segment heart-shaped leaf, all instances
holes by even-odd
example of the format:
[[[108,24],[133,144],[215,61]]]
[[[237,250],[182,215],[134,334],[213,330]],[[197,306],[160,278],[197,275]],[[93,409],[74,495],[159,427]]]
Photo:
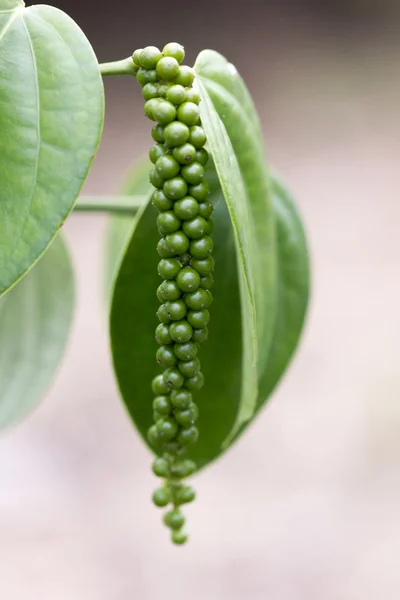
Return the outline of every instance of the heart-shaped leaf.
[[[19,280],[42,254],[70,212],[85,180],[100,139],[103,119],[103,87],[98,64],[90,44],[78,26],[62,11],[44,4],[26,8],[19,0],[0,0],[0,252],[0,296]]]
[[[0,299],[0,378],[1,382],[0,395],[0,430],[15,424],[27,415],[40,401],[56,370],[64,351],[73,314],[74,290],[72,268],[65,244],[60,233],[47,251],[22,281]]]

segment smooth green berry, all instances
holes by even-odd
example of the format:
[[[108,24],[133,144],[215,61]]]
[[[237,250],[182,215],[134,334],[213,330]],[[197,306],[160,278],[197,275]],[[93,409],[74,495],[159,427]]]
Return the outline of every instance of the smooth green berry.
[[[160,59],[157,64],[156,68],[158,76],[163,80],[171,80],[177,77],[180,71],[179,62],[173,57],[167,56]]]
[[[157,159],[156,164],[155,162],[155,167],[159,175],[165,180],[174,177],[179,173],[180,169],[180,165],[173,156],[169,155],[164,155]]]
[[[191,392],[185,389],[180,388],[182,389],[174,390],[171,393],[171,401],[174,407],[178,409],[186,409],[193,404],[193,398]]]
[[[190,102],[185,102],[180,105],[177,111],[177,119],[182,122],[189,126],[195,125],[199,120],[199,108],[197,104]]]
[[[193,258],[191,263],[193,268],[198,271],[201,276],[206,276],[212,273],[214,269],[214,261],[213,257],[209,255],[206,258],[202,259]]]
[[[157,104],[152,106],[152,110],[153,120],[155,120],[159,123],[165,125],[170,123],[175,120],[176,114],[176,110],[173,104],[166,100],[158,99]]]
[[[183,231],[189,238],[194,239],[198,239],[204,236],[206,232],[207,228],[207,222],[202,216],[197,216],[189,220],[185,220],[182,226]]]
[[[214,209],[212,205],[209,201],[199,202],[199,212],[198,214],[204,218],[207,219],[212,215]]]
[[[190,88],[186,90],[186,99],[188,102],[192,102],[196,104],[199,104],[200,100],[200,96],[198,92],[192,88]]]
[[[189,128],[189,141],[194,147],[198,149],[203,147],[205,145],[206,141],[206,136],[204,131],[202,127],[198,125],[195,125]]]
[[[142,49],[138,49],[133,52],[132,57],[134,64],[139,67],[141,66],[140,61],[140,55],[142,51]]]
[[[186,98],[186,94],[185,89],[183,86],[179,85],[174,85],[170,86],[166,93],[166,97],[168,101],[175,105],[179,105],[183,103],[184,102]]]
[[[184,545],[188,540],[189,539],[187,534],[183,531],[177,531],[173,530],[171,533],[171,540],[174,544],[179,545]]]
[[[165,240],[166,245],[176,254],[183,254],[187,252],[189,248],[189,243],[190,245],[189,239],[183,231],[177,231],[166,235]]]
[[[192,377],[185,380],[185,386],[190,390],[198,390],[202,388],[204,384],[204,377],[202,373],[198,372],[197,374]]]
[[[211,292],[202,288],[198,288],[196,291],[185,294],[185,300],[187,307],[195,311],[200,311],[200,310],[208,307],[212,302],[213,298]],[[196,327],[201,329],[203,325]],[[208,323],[204,323],[205,326]],[[192,317],[193,319],[193,312]]]
[[[184,377],[193,377],[199,371],[201,367],[200,362],[198,358],[196,358],[189,361],[182,361],[178,363],[178,367],[180,371]],[[182,423],[177,419],[179,423],[183,425],[185,423]]]
[[[144,109],[145,115],[151,120],[155,121],[156,119],[154,113],[155,108],[157,107],[160,102],[163,102],[158,98],[153,98],[145,102]]]
[[[176,278],[176,282],[179,288],[184,292],[188,292],[195,291],[199,287],[200,283],[200,276],[197,271],[190,267],[184,267],[179,273]]]
[[[168,211],[162,212],[158,215],[157,220],[157,226],[160,234],[165,235],[176,231],[180,229],[181,225],[181,221],[176,215],[174,211],[170,210]]]
[[[189,191],[190,195],[200,202],[202,202],[206,200],[209,195],[209,188],[207,182],[203,181],[202,182],[196,185],[190,186]]]
[[[164,194],[169,198],[173,200],[178,200],[182,198],[187,195],[188,187],[186,181],[182,177],[178,176],[165,181],[163,188]]]
[[[169,474],[169,464],[167,460],[163,458],[159,457],[154,460],[154,461],[152,465],[152,469],[154,474],[159,477],[167,477]]]
[[[165,126],[164,126],[160,124],[157,124],[152,127],[151,134],[154,141],[158,143],[162,143],[165,141],[164,138],[164,132]]]
[[[172,407],[170,396],[163,395],[161,396],[157,396],[153,401],[153,410],[158,412],[160,415],[167,416],[170,414]]]
[[[150,183],[156,188],[160,189],[163,188],[164,184],[164,180],[159,174],[154,167],[150,172],[149,179]]]
[[[182,177],[186,180],[188,184],[196,185],[202,182],[204,178],[204,168],[199,162],[194,162],[190,164],[183,167],[181,173]]]
[[[155,490],[152,497],[153,503],[158,507],[163,507],[167,506],[170,502],[171,498],[171,496],[168,490],[164,488],[162,488]]]
[[[189,310],[187,315],[187,319],[194,329],[201,329],[207,326],[210,320],[210,312],[205,308],[200,310]]]
[[[185,56],[185,52],[184,47],[180,44],[175,42],[171,42],[167,44],[164,47],[162,52],[164,56],[166,56],[174,58],[178,63],[182,62]]]
[[[174,279],[177,275],[181,269],[181,263],[176,259],[170,258],[172,259],[162,259],[158,264],[158,272],[160,276],[164,279]]]
[[[171,301],[176,300],[181,297],[181,290],[176,281],[172,280],[166,280],[161,283],[158,289],[162,298],[162,302],[167,300]]]
[[[173,121],[166,126],[164,132],[164,136],[165,142],[168,147],[173,148],[178,147],[186,143],[189,137],[189,128],[185,124],[178,121]]]
[[[200,163],[200,164],[204,166],[207,164],[209,157],[208,151],[203,148],[199,148],[201,149],[197,149],[196,154],[196,161]]]
[[[161,258],[171,258],[175,256],[174,252],[169,249],[166,245],[165,242],[165,238],[161,238],[163,239],[160,239],[157,245],[157,251]]]
[[[164,193],[161,189],[156,189],[153,193],[151,199],[152,204],[161,212],[169,210],[173,207],[173,201],[167,198]]]
[[[166,301],[165,305],[167,313],[170,319],[174,321],[181,321],[186,315],[187,310],[186,303],[182,300],[176,300],[174,301]],[[201,290],[204,291],[206,290]]]
[[[180,505],[184,504],[189,503],[195,500],[196,496],[194,488],[190,486],[180,486],[173,494],[174,505]]]
[[[192,335],[193,329],[189,323],[185,320],[180,321],[171,323],[169,329],[169,333],[173,341],[178,343],[182,343],[184,344],[190,340]]]
[[[155,336],[156,340],[159,345],[168,345],[173,343],[173,341],[169,333],[169,329],[166,325],[161,323],[157,327],[155,332]]]
[[[177,441],[183,446],[191,445],[197,442],[199,435],[198,428],[193,425],[186,428],[182,428],[178,435]]]
[[[175,420],[167,417],[158,421],[155,426],[159,437],[162,441],[169,441],[174,439],[178,432],[178,428],[177,424]]]
[[[155,164],[158,159],[166,154],[165,146],[162,144],[160,144],[159,143],[152,146],[149,152],[149,157],[152,163]]]
[[[143,98],[147,101],[156,98],[158,98],[158,88],[157,84],[153,83],[147,83],[142,89],[142,94]]]
[[[173,153],[174,158],[182,165],[188,165],[195,160],[196,154],[196,150],[189,142],[174,148]]]
[[[213,276],[210,274],[207,275],[202,277],[201,276],[200,285],[201,287],[205,289],[210,289],[212,286],[214,282]]]
[[[165,514],[163,520],[166,526],[174,530],[179,530],[184,525],[185,519],[183,514],[177,509],[172,509]]]
[[[141,67],[138,71],[136,75],[136,78],[139,84],[143,86],[147,84],[148,83],[155,83],[158,81],[158,77],[157,73],[155,69],[148,70],[144,69]]]
[[[159,61],[162,57],[162,53],[157,47],[153,46],[148,46],[142,49],[138,58],[140,66],[146,69],[154,69]]]
[[[199,208],[197,201],[193,197],[187,196],[175,202],[173,208],[174,212],[179,219],[183,220],[187,220],[191,219],[197,215]]]
[[[163,372],[164,381],[168,386],[170,388],[178,389],[182,387],[184,382],[184,378],[180,372],[177,368],[170,368]]]
[[[165,382],[162,374],[155,377],[152,382],[152,389],[153,393],[157,396],[168,394],[170,390],[168,386]]]
[[[157,289],[156,294],[158,299],[160,303],[163,303],[165,300],[161,294],[161,292],[160,285]]]
[[[169,324],[171,320],[169,313],[165,304],[162,304],[158,309],[156,314],[160,322],[164,324]]]
[[[178,359],[182,361],[186,361],[191,360],[196,357],[198,349],[197,345],[191,341],[189,341],[177,343],[174,346],[174,351]],[[193,328],[189,325],[191,329]]]
[[[213,248],[213,243],[212,239],[207,234],[201,238],[194,240],[190,243],[190,252],[193,257],[200,259],[204,259],[212,252]],[[169,235],[174,235],[173,233]]]
[[[182,85],[184,87],[189,87],[192,85],[194,78],[194,72],[192,68],[185,65],[183,65],[178,68],[178,71],[175,77],[175,82],[178,84]]]
[[[171,346],[162,346],[157,350],[156,357],[157,362],[164,368],[169,368],[175,365],[177,361],[177,358]]]
[[[184,459],[175,462],[170,466],[171,475],[181,478],[184,478],[189,476],[196,472],[197,468],[196,464],[193,460],[189,459]],[[182,489],[181,487],[177,489]]]
[[[208,332],[209,334],[207,327],[206,327],[202,329],[194,329],[193,331],[192,338],[193,342],[200,344],[204,342],[208,339]]]

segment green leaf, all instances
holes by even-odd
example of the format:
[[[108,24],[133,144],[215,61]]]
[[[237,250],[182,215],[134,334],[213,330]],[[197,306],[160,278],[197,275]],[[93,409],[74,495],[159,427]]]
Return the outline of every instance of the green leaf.
[[[97,61],[89,42],[76,24],[62,11],[44,4],[25,8],[22,2],[10,0],[0,0],[0,182],[0,296],[20,279],[43,253],[72,209],[87,174],[100,140],[103,118],[103,86]]]
[[[276,281],[275,226],[269,183],[259,129],[253,116],[256,112],[245,87],[236,70],[226,59],[214,51],[207,50],[200,53],[195,65],[196,81],[201,97],[201,117],[218,176],[231,218],[238,261],[243,343],[243,355],[240,405],[232,435],[247,421],[252,417],[256,409],[260,381],[267,363],[271,345],[277,306]]]
[[[40,401],[56,370],[64,351],[72,319],[74,298],[73,272],[65,243],[59,234],[44,255],[21,282],[0,299],[0,378],[1,382],[0,397],[0,430],[15,424],[29,414]]]

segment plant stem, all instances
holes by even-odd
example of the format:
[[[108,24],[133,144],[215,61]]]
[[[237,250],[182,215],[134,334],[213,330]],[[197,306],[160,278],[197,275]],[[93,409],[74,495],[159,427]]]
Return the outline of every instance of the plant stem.
[[[137,72],[137,68],[133,62],[132,57],[128,57],[128,58],[117,61],[105,63],[99,65],[102,76],[128,75],[135,76]]]
[[[123,214],[133,215],[137,213],[139,208],[147,201],[147,196],[83,196],[79,197],[75,206],[74,211],[85,212],[103,212]]]

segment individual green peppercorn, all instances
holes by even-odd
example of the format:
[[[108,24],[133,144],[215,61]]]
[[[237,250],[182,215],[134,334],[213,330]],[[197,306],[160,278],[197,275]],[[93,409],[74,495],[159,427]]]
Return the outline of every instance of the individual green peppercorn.
[[[208,339],[208,330],[206,327],[202,329],[197,329],[193,330],[192,339],[192,341],[197,343],[200,344],[204,342]]]
[[[186,99],[188,102],[192,102],[196,104],[199,104],[200,100],[200,96],[199,93],[192,88],[188,88],[187,90],[186,88]]]
[[[157,84],[151,83],[147,83],[142,89],[142,94],[143,98],[147,101],[158,97],[158,88]]]
[[[165,300],[161,294],[161,292],[160,285],[157,289],[156,294],[158,299],[160,303],[163,303]]]
[[[212,252],[213,248],[213,243],[212,238],[205,234],[202,238],[194,240],[190,244],[190,253],[196,258],[201,259],[205,259]],[[175,235],[174,233],[169,235]]]
[[[174,212],[179,219],[183,220],[187,220],[191,219],[197,215],[199,208],[197,201],[193,197],[187,196],[175,202],[173,208]]]
[[[155,335],[156,340],[159,345],[168,345],[173,343],[173,341],[169,333],[169,329],[166,325],[161,323],[157,326],[156,330]]]
[[[176,254],[183,254],[188,251],[190,242],[188,238],[183,231],[177,231],[166,235],[165,240],[166,245]]]
[[[176,422],[174,419],[166,417],[166,418],[161,419],[157,422],[155,426],[159,437],[162,441],[169,441],[173,440],[176,436],[178,431],[178,427]]]
[[[179,411],[175,411],[174,416],[179,425],[185,427],[189,427],[194,424],[198,417],[198,410],[196,405],[192,403],[192,406],[185,410]]]
[[[174,321],[181,321],[186,315],[187,310],[186,303],[182,300],[177,300],[173,301],[169,301],[165,302],[167,313],[170,319]]]
[[[149,179],[150,182],[154,187],[159,189],[163,188],[164,184],[164,179],[160,177],[160,176],[154,167],[150,172]]]
[[[200,310],[189,310],[187,315],[187,319],[194,329],[201,329],[207,326],[210,320],[210,314],[208,310],[204,308]]]
[[[155,167],[159,175],[165,180],[174,177],[179,173],[180,169],[180,165],[173,156],[169,155],[164,155],[157,159],[156,164],[155,162]]]
[[[176,282],[179,288],[184,292],[188,292],[195,291],[199,287],[200,283],[200,277],[197,271],[190,267],[185,267],[177,274]]]
[[[198,348],[196,343],[191,342],[190,339],[185,342],[179,342],[174,345],[174,351],[178,359],[182,361],[192,360],[197,354]],[[191,329],[193,328],[189,325]]]
[[[168,101],[175,105],[179,105],[183,103],[184,102],[186,98],[186,94],[185,89],[183,86],[179,85],[174,85],[170,86],[166,93],[166,97]]]
[[[185,302],[188,307],[194,311],[199,311],[208,307],[212,302],[213,298],[211,292],[202,288],[198,288],[196,291],[185,294]],[[201,328],[208,323],[204,322],[203,324],[198,324],[196,328]],[[193,312],[191,315],[191,320],[196,321],[193,317]],[[200,323],[202,321],[199,319]]]
[[[162,212],[158,215],[157,220],[157,226],[160,234],[165,235],[176,231],[180,229],[181,225],[181,221],[176,215],[174,211],[170,210],[168,211]]]
[[[192,377],[199,371],[201,366],[198,358],[196,358],[189,361],[182,361],[178,363],[178,367],[180,371],[184,377]]]
[[[197,374],[192,377],[185,380],[185,386],[190,390],[199,390],[204,384],[204,377],[202,373],[198,372]]]
[[[196,155],[196,149],[190,143],[186,143],[174,148],[173,153],[174,158],[182,165],[187,165],[191,163],[195,159]]]
[[[157,245],[157,251],[161,258],[171,258],[175,256],[174,252],[169,249],[166,245],[165,242],[165,238],[161,238],[163,239],[160,239]]]
[[[165,155],[166,153],[165,146],[162,144],[156,144],[151,147],[151,148],[149,152],[149,157],[152,163],[156,163],[157,159]]]
[[[188,102],[183,102],[179,107],[177,111],[177,119],[182,122],[189,126],[195,125],[199,120],[199,108],[196,103]]]
[[[184,545],[188,540],[189,539],[187,534],[183,531],[178,531],[172,530],[171,535],[171,540],[174,544],[179,545]]]
[[[145,69],[151,69],[155,68],[158,62],[162,57],[162,53],[157,47],[153,46],[148,46],[142,49],[138,58],[141,67]]]
[[[158,289],[159,289],[160,295],[162,299],[161,302],[163,302],[167,300],[171,301],[176,300],[181,296],[182,292],[176,281],[172,280],[166,280],[161,283]]]
[[[163,259],[159,262],[158,267],[158,272],[160,276],[164,279],[174,279],[177,275],[181,269],[181,266],[178,260],[173,258],[169,259]]]
[[[174,57],[167,56],[160,59],[157,64],[156,68],[158,76],[163,80],[171,80],[177,77],[180,71],[179,63]]]
[[[158,105],[161,101],[159,98],[153,98],[145,102],[144,109],[145,115],[151,120],[155,121],[156,119],[154,114],[154,110]]]
[[[171,496],[168,490],[164,488],[162,488],[155,490],[152,497],[153,503],[158,507],[163,507],[167,506],[170,502],[171,498]]]
[[[185,389],[181,389],[176,390],[172,390],[170,398],[172,403],[174,407],[181,410],[186,409],[193,404],[193,398],[191,392]]]
[[[195,125],[189,128],[189,141],[194,147],[198,149],[203,147],[206,142],[206,138],[205,133],[202,127],[197,125]]]
[[[173,494],[173,498],[174,504],[178,506],[184,504],[194,501],[196,496],[194,488],[190,486],[180,486]]]
[[[191,338],[193,329],[190,325],[185,319],[181,321],[177,322],[172,322],[169,328],[169,333],[174,342],[180,343],[184,343],[188,342]]]
[[[207,219],[212,215],[214,209],[212,205],[209,201],[199,202],[199,210],[198,214],[204,218]]]
[[[164,137],[165,143],[169,148],[173,148],[178,147],[188,141],[189,135],[189,128],[185,124],[178,121],[173,121],[166,126],[164,132]]]
[[[182,229],[187,236],[192,239],[199,239],[204,236],[207,228],[207,222],[202,216],[197,216],[189,220],[185,220],[182,226]]]
[[[201,276],[206,276],[212,273],[214,269],[214,258],[210,255],[203,259],[199,259],[193,258],[191,262],[193,268],[198,271]]]
[[[210,274],[207,275],[202,277],[201,276],[200,285],[201,287],[205,289],[210,289],[212,286],[214,282],[213,276]]]
[[[137,81],[143,86],[147,84],[148,83],[156,83],[158,80],[158,76],[156,70],[152,69],[148,70],[141,68],[137,71],[136,77]]]
[[[141,66],[140,61],[140,55],[142,51],[142,49],[136,49],[132,55],[132,58],[135,65],[139,67]]]
[[[214,222],[210,217],[208,220],[207,218],[207,222],[206,231],[207,235],[211,236],[214,230]]]
[[[164,126],[160,124],[155,124],[152,128],[151,134],[154,141],[158,143],[162,143],[165,141],[164,138],[164,132],[165,126]]]
[[[171,320],[170,316],[168,312],[166,304],[162,304],[158,309],[156,314],[160,322],[164,324],[169,324]]]
[[[152,204],[161,212],[169,210],[173,207],[173,201],[167,198],[164,193],[161,189],[156,189],[153,193],[151,199]]]
[[[173,530],[179,530],[183,526],[185,521],[184,516],[178,509],[172,509],[165,514],[163,520],[166,526]]]
[[[186,446],[191,445],[197,442],[199,434],[197,427],[192,425],[186,428],[182,428],[178,435],[177,439],[179,444]]]
[[[194,185],[201,183],[204,178],[204,168],[199,162],[194,162],[190,164],[183,167],[181,173],[182,176],[189,184]]]
[[[196,185],[192,186],[190,186],[189,191],[190,195],[200,202],[202,202],[206,200],[209,194],[209,189],[208,184],[204,181],[202,181],[202,182]]]
[[[170,390],[168,386],[165,382],[162,374],[155,377],[152,382],[152,389],[153,393],[157,396],[168,394]]]
[[[162,346],[157,350],[156,357],[157,362],[164,368],[168,368],[173,366],[177,363],[177,358],[171,346]]]
[[[184,47],[180,44],[175,42],[171,42],[167,44],[164,47],[162,52],[164,56],[166,56],[174,58],[178,63],[182,62],[185,56],[185,54]]]
[[[184,378],[180,372],[177,368],[169,368],[163,372],[164,381],[168,386],[170,388],[178,389],[182,387],[184,382]]]
[[[151,107],[154,121],[155,119],[158,123],[166,125],[170,123],[175,120],[176,114],[176,110],[173,104],[166,100],[158,99],[157,104]],[[164,135],[165,138],[165,132]]]
[[[184,460],[179,460],[172,464],[170,468],[171,474],[172,475],[180,478],[184,478],[189,476],[196,472],[197,468],[196,464],[193,460],[187,459],[182,459]],[[181,394],[181,391],[177,392]],[[180,489],[182,488],[177,488]]]
[[[164,396],[157,396],[153,401],[153,410],[160,414],[160,415],[167,416],[170,414],[172,407],[170,396],[162,395]]]
[[[159,457],[154,460],[154,461],[152,465],[152,469],[154,474],[159,477],[168,477],[169,473],[169,465],[168,461],[164,458]]]
[[[202,165],[204,166],[207,164],[209,157],[208,151],[203,148],[199,148],[201,149],[197,149],[196,154],[196,161]]]
[[[192,85],[194,78],[194,73],[193,69],[185,65],[183,65],[179,67],[178,72],[175,76],[175,83],[178,84],[182,85],[184,87],[188,87]]]
[[[178,176],[168,180],[164,183],[163,190],[165,195],[169,198],[173,200],[178,200],[182,198],[187,195],[188,187],[186,181],[182,177]]]

